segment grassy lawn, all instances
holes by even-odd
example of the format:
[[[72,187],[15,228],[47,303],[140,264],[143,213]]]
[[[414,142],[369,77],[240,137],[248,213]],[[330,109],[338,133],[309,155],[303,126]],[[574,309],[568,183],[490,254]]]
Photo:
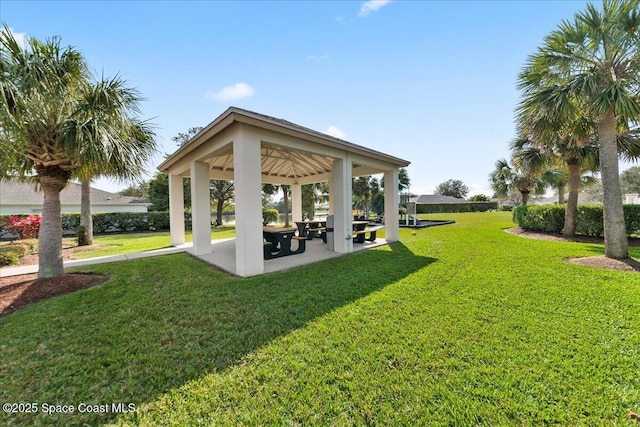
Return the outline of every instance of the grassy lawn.
[[[112,273],[112,279],[98,287],[44,302],[0,319],[0,401],[68,404],[135,403],[134,414],[0,415],[0,425],[66,425],[114,423],[118,425],[496,425],[634,425],[627,412],[640,412],[640,278],[637,273],[607,271],[565,263],[563,258],[603,254],[602,245],[531,240],[500,231],[512,225],[509,213],[447,214],[457,224],[412,231],[402,229],[400,243],[284,272],[246,279],[227,276],[184,254],[84,267],[76,270]],[[640,257],[640,249],[633,248],[633,256]]]
[[[72,255],[72,259],[79,259],[147,251],[157,249],[168,247],[170,246],[170,237],[169,232],[159,232],[155,233],[135,233],[125,234],[99,235],[94,237],[94,245],[107,245],[111,247],[91,251],[81,252]],[[219,239],[235,237],[235,232],[234,227],[224,226],[214,228],[211,233],[212,239]],[[187,242],[192,241],[192,235],[190,231],[184,236]]]

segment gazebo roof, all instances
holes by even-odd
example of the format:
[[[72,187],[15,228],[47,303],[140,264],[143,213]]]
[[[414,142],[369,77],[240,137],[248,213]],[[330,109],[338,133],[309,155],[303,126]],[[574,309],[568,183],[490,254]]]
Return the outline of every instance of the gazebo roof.
[[[320,180],[332,173],[333,157],[332,153],[337,151],[346,152],[354,156],[354,175],[364,175],[382,172],[382,167],[374,167],[379,164],[389,165],[395,168],[408,166],[409,162],[296,124],[285,120],[235,107],[230,107],[183,146],[158,166],[159,171],[185,174],[188,170],[188,159],[203,157],[203,153],[210,166],[212,178],[233,179],[234,165],[232,144],[224,144],[224,135],[236,126],[246,126],[259,132],[261,143],[261,173],[264,181],[278,183],[292,182]],[[211,152],[202,149],[205,145],[214,140],[218,141],[218,147]]]

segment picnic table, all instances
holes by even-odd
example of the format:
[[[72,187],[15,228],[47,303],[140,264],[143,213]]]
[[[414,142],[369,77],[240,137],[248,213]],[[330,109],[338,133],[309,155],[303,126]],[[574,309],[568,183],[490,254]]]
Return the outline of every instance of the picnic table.
[[[376,240],[376,235],[377,231],[385,227],[381,225],[370,224],[369,221],[353,221],[354,243],[364,243],[366,240],[371,242]],[[368,237],[365,235],[369,233]]]
[[[271,259],[291,255],[299,254],[304,252],[306,248],[305,244],[306,238],[295,236],[296,228],[291,227],[287,228],[279,227],[265,226],[263,229],[263,251],[264,259]],[[292,240],[298,240],[298,246],[296,250],[292,250],[291,245]]]
[[[295,223],[298,228],[298,236],[306,238],[307,240],[311,240],[315,237],[321,237],[326,244],[326,220],[312,220],[310,221],[296,221]]]

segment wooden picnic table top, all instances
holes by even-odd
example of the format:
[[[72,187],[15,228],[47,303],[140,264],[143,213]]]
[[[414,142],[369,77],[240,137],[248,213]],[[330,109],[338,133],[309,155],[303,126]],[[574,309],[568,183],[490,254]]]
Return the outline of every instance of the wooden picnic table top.
[[[297,229],[294,227],[281,227],[267,226],[263,226],[263,231],[270,233],[286,233],[295,232]]]

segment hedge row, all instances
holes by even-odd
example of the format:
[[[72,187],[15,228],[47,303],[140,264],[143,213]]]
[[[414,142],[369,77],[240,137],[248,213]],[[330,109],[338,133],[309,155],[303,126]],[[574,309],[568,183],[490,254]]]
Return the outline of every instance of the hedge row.
[[[492,210],[497,210],[498,206],[497,202],[468,202],[464,203],[451,203],[429,204],[417,204],[416,209],[418,214],[435,213],[451,213],[474,212],[484,212]]]
[[[564,224],[565,210],[566,205],[551,205],[539,206],[535,205],[533,206],[522,206],[516,207],[513,211],[513,221],[525,230],[557,233],[561,232]],[[603,210],[601,205],[579,205],[577,210],[576,221],[576,234],[598,237],[604,235],[603,214]],[[640,205],[623,205],[627,235],[636,234],[640,234]]]
[[[94,233],[123,232],[131,232],[156,231],[169,230],[170,226],[169,211],[154,211],[152,212],[131,212],[93,213],[93,221]],[[80,224],[80,213],[62,213],[62,229],[65,231],[74,232]],[[191,212],[185,212],[185,230],[191,230]],[[16,216],[25,217],[29,215],[0,215],[0,235],[4,230],[1,224],[1,218]]]

